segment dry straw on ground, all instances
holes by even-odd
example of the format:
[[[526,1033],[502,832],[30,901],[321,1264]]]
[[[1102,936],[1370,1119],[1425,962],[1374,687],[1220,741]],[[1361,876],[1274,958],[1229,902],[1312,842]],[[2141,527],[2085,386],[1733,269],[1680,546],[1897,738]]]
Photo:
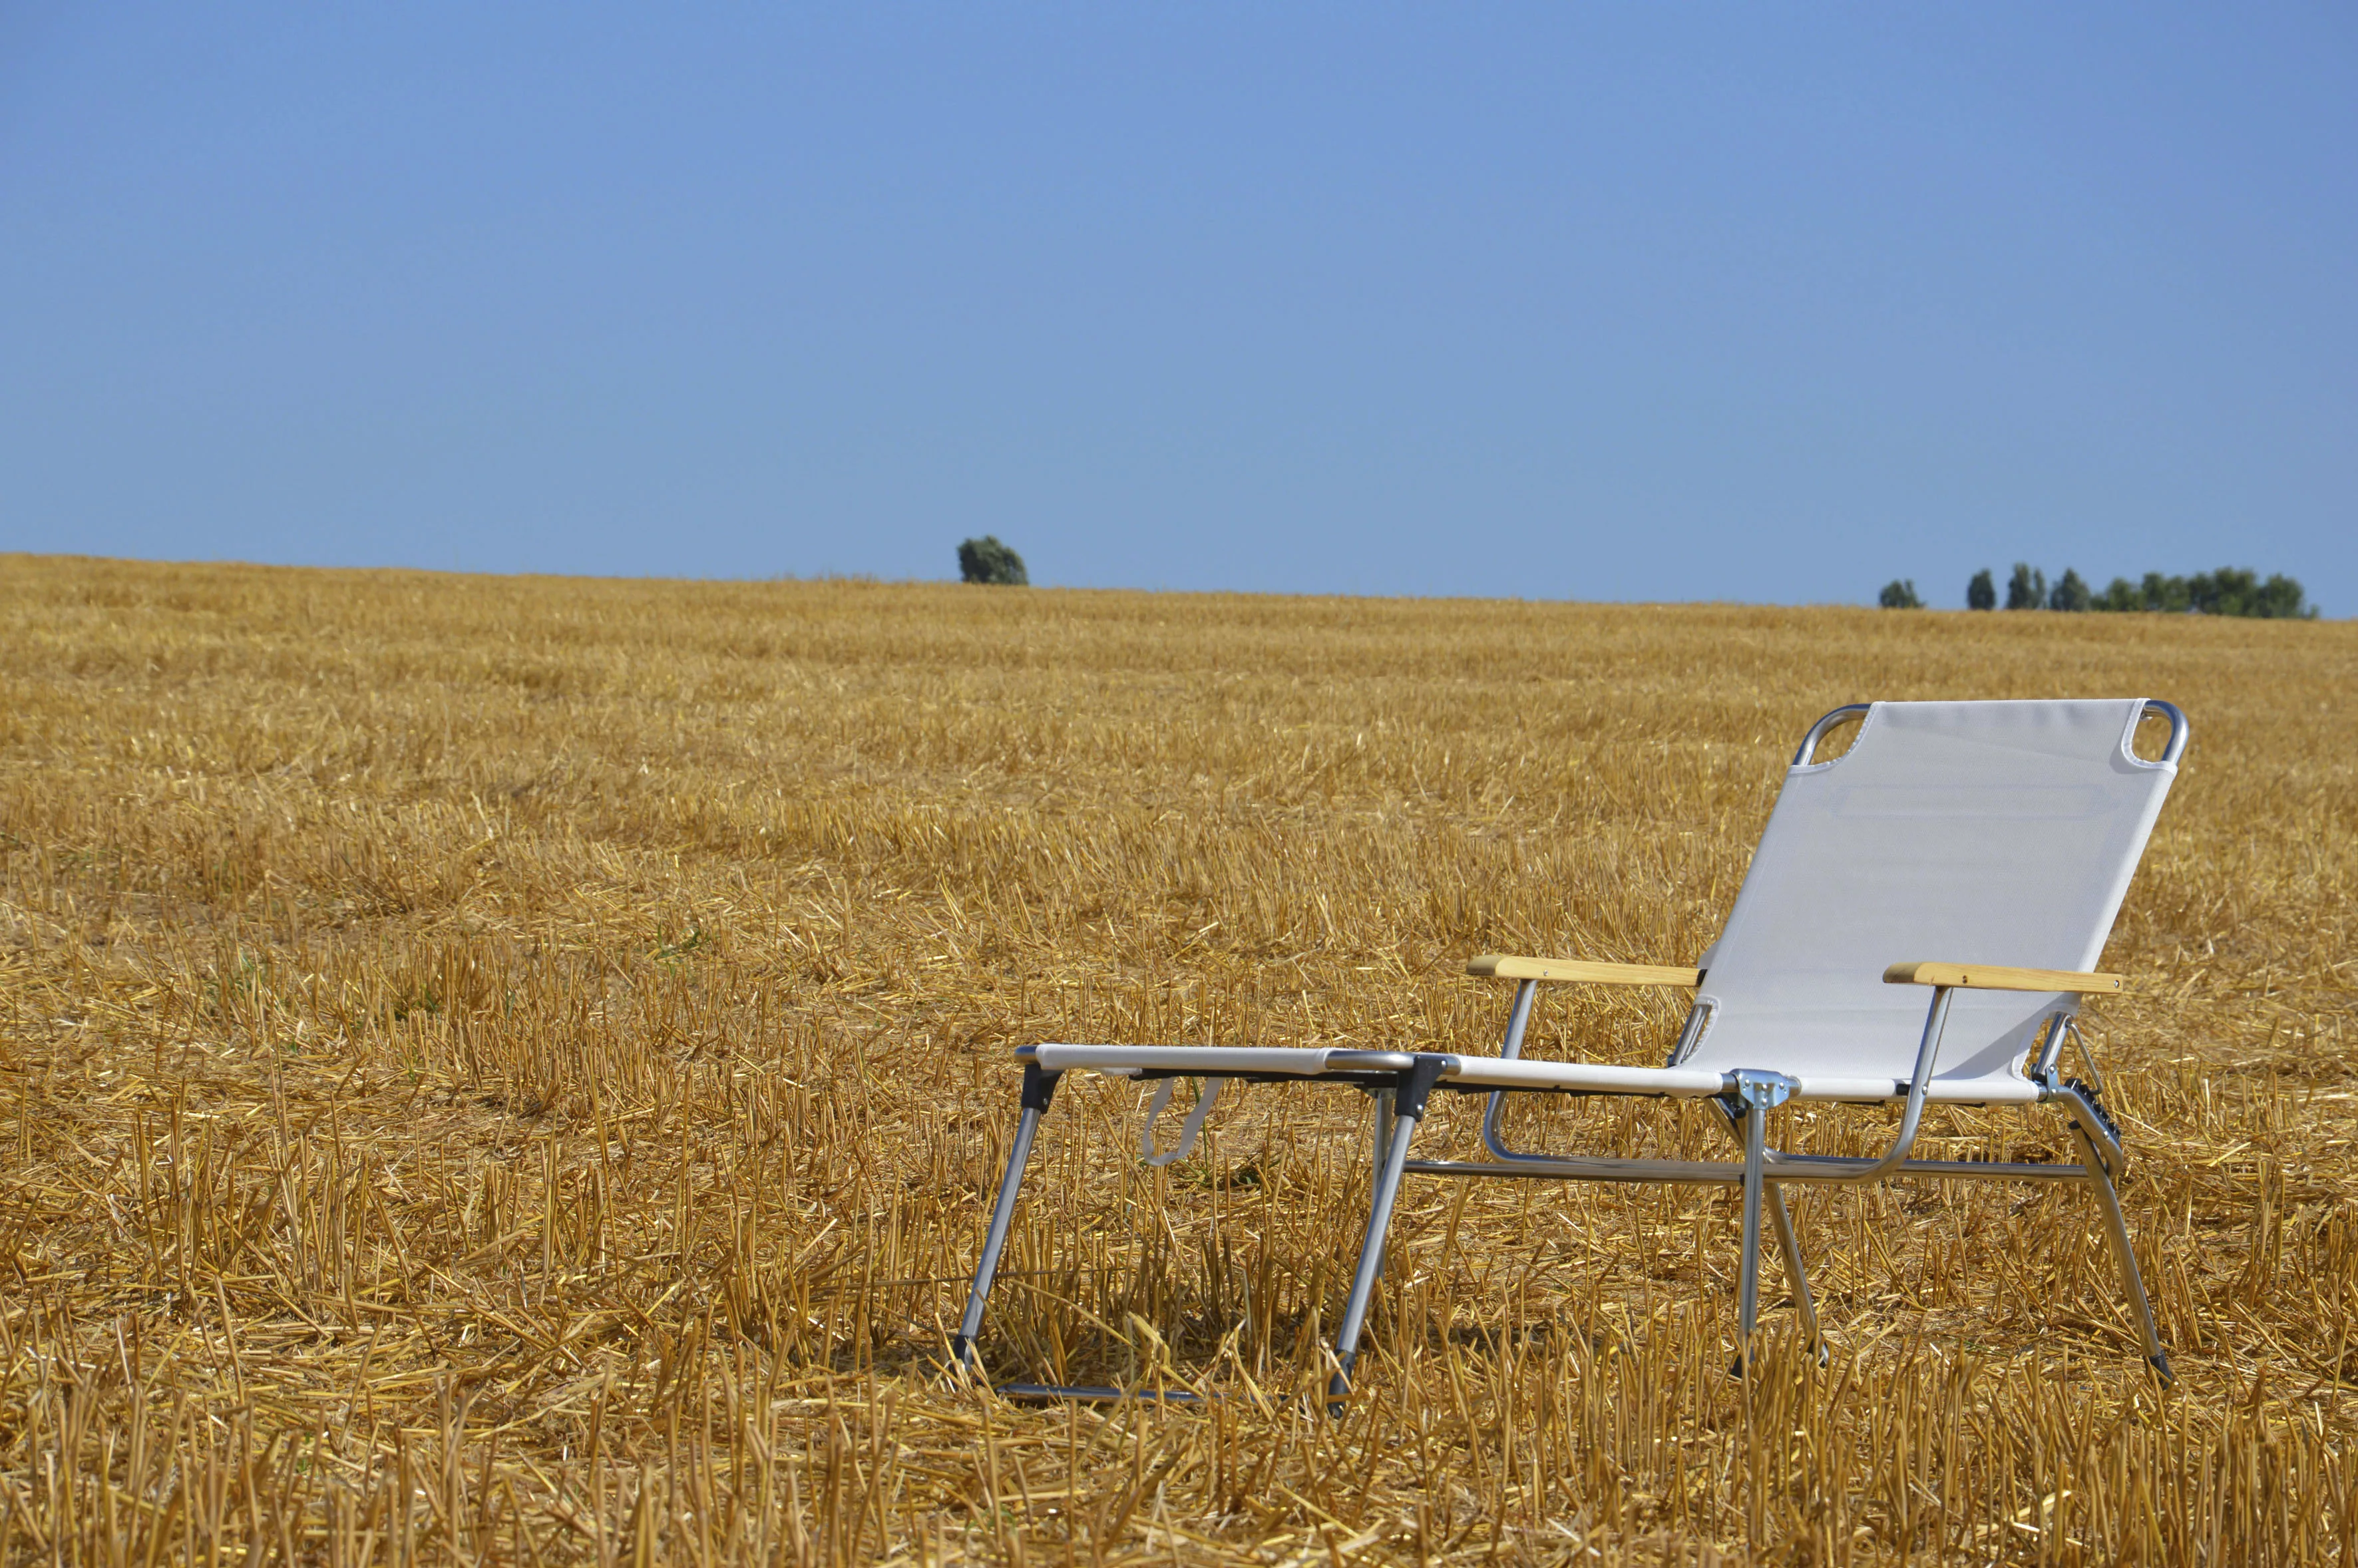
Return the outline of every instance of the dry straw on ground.
[[[170,568],[15,557],[0,562],[0,1541],[10,1562],[797,1562],[975,1557],[1007,1563],[1808,1562],[2347,1563],[2358,1527],[2351,906],[2358,636],[2351,626],[2095,617],[1192,598],[833,583],[711,586]],[[1354,1095],[1253,1087],[1222,1107],[1200,1152],[1161,1173],[1135,1162],[1136,1088],[1077,1080],[1059,1098],[985,1346],[1001,1373],[1216,1385],[1210,1407],[1017,1408],[934,1377],[1014,1112],[1013,1045],[1040,1039],[1488,1045],[1507,999],[1457,969],[1476,950],[1692,961],[1731,897],[1795,736],[1821,710],[1862,697],[2164,695],[2190,712],[2196,741],[2107,955],[2134,982],[2097,1032],[2137,1162],[2126,1196],[2181,1383],[2164,1395],[2142,1373],[2084,1194],[1938,1184],[1801,1195],[1799,1218],[1837,1352],[1822,1371],[1780,1342],[1758,1379],[1730,1380],[1731,1195],[1421,1181],[1407,1191],[1357,1406],[1339,1425],[1286,1398],[1314,1368],[1358,1235],[1368,1109]],[[1655,1060],[1676,1018],[1665,998],[1563,991],[1545,1000],[1534,1049]],[[1703,1148],[1695,1112],[1575,1101],[1516,1111],[1532,1141]],[[2062,1151],[2019,1116],[1940,1117],[1942,1146],[2026,1159]],[[1479,1103],[1442,1097],[1431,1145],[1466,1151]],[[1788,1130],[1823,1148],[1874,1137],[1797,1114]]]

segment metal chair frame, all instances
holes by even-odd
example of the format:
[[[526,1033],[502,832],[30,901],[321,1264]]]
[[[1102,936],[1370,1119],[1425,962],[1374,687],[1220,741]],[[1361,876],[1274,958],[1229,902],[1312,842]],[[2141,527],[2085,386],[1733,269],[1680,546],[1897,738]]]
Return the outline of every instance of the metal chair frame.
[[[1418,1175],[1737,1185],[1744,1193],[1737,1312],[1742,1343],[1734,1369],[1741,1374],[1758,1325],[1763,1214],[1772,1222],[1804,1336],[1823,1355],[1818,1315],[1781,1188],[1787,1183],[1855,1184],[1893,1177],[2081,1183],[2093,1195],[2148,1363],[2166,1384],[2173,1378],[2132,1246],[2116,1186],[2128,1166],[2118,1127],[2101,1104],[2102,1082],[2071,1008],[2048,1016],[2036,1059],[2025,1070],[2040,1104],[2060,1109],[2080,1156],[2077,1164],[1923,1160],[1910,1157],[1937,1062],[1952,987],[1934,984],[1898,1130],[1880,1158],[1842,1158],[1780,1152],[1767,1146],[1767,1115],[1793,1093],[1798,1081],[1775,1071],[1730,1070],[1708,1099],[1743,1152],[1738,1162],[1547,1155],[1518,1152],[1506,1144],[1498,1125],[1509,1092],[1582,1092],[1557,1086],[1455,1082],[1486,1063],[1519,1060],[1540,981],[1524,978],[1518,982],[1498,1057],[1472,1058],[1444,1053],[1331,1050],[1316,1075],[1191,1066],[1179,1058],[1208,1047],[1119,1048],[1172,1059],[1130,1070],[1139,1079],[1178,1077],[1340,1085],[1359,1088],[1375,1100],[1373,1191],[1368,1222],[1334,1346],[1328,1410],[1338,1415],[1347,1398],[1401,1181]],[[989,1291],[1011,1224],[1033,1141],[1061,1077],[1027,1045],[1016,1053],[1024,1065],[1020,1119],[951,1355],[957,1370],[979,1376],[978,1343]],[[1436,1089],[1489,1095],[1480,1131],[1490,1161],[1411,1160],[1408,1151]],[[1001,1391],[1021,1397],[1109,1398],[1133,1390],[1010,1383]],[[1866,705],[1847,705],[1824,715],[1806,734],[1794,762],[1805,764],[1826,734]],[[2188,721],[2171,704],[2146,705],[2172,725],[2164,761],[2175,762],[2188,741]],[[1666,1065],[1675,1068],[1701,1033],[1709,1008],[1693,1006]],[[2067,1036],[2078,1046],[2093,1082],[2061,1077],[2059,1061]]]

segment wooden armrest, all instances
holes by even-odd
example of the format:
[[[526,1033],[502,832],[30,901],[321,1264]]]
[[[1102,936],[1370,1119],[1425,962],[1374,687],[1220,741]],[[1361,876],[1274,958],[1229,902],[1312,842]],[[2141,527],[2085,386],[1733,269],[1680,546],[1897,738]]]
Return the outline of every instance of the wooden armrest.
[[[1537,958],[1499,955],[1483,955],[1467,962],[1467,975],[1528,980],[1693,987],[1699,983],[1700,970],[1691,968]]]
[[[2124,990],[2124,978],[2112,974],[1927,962],[1896,964],[1884,971],[1885,983],[1941,986],[1963,989],[1989,989],[2042,992],[2115,993]]]

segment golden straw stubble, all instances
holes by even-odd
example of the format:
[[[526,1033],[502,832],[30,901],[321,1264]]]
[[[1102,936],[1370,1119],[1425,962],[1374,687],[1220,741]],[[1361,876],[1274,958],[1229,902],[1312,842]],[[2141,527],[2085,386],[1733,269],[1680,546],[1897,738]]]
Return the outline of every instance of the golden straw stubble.
[[[696,584],[316,572],[7,557],[0,575],[0,1555],[9,1561],[858,1562],[1704,1561],[1706,1547],[1797,1562],[2345,1562],[2358,1519],[2348,1397],[2358,1259],[2349,929],[2354,844],[2351,627],[2149,617],[1201,597],[841,582]],[[1798,734],[1826,708],[1865,697],[2159,695],[2192,716],[2194,743],[2103,963],[2127,989],[2091,1000],[2092,1033],[2135,1162],[2125,1196],[2180,1383],[2162,1395],[2141,1370],[2087,1195],[2069,1187],[1916,1186],[1793,1195],[1833,1356],[1822,1368],[1800,1346],[1772,1265],[1760,1375],[1730,1379],[1735,1209],[1726,1193],[1420,1183],[1405,1191],[1351,1414],[1330,1425],[1312,1399],[1364,1217],[1368,1118],[1358,1096],[1274,1086],[1231,1091],[1193,1157],[1154,1173],[1134,1157],[1143,1088],[1074,1075],[1048,1119],[982,1346],[1001,1378],[1188,1384],[1223,1395],[1206,1406],[1015,1407],[936,1376],[1014,1118],[1017,1044],[1083,1040],[1492,1048],[1509,988],[1459,970],[1486,952],[1691,967],[1729,903]],[[1657,1062],[1684,1004],[1676,988],[1563,986],[1541,999],[1533,1054]],[[1692,1106],[1519,1103],[1510,1130],[1531,1146],[1704,1156],[1719,1135]],[[1938,1158],[2055,1159],[2066,1152],[2018,1112],[1952,1109],[1929,1119]],[[1887,1130],[1874,1117],[1798,1107],[1777,1123],[1790,1147],[1861,1153]],[[1420,1151],[1470,1157],[1480,1100],[1442,1096]]]

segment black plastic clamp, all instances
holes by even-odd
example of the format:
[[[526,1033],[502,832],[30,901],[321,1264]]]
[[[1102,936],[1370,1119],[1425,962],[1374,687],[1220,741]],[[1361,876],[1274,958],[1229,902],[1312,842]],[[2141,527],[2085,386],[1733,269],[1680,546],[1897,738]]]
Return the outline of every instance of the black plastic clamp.
[[[1048,1108],[1062,1072],[1043,1069],[1036,1063],[1026,1062],[1024,1068],[1020,1102],[1022,1109],[1045,1111]]]

